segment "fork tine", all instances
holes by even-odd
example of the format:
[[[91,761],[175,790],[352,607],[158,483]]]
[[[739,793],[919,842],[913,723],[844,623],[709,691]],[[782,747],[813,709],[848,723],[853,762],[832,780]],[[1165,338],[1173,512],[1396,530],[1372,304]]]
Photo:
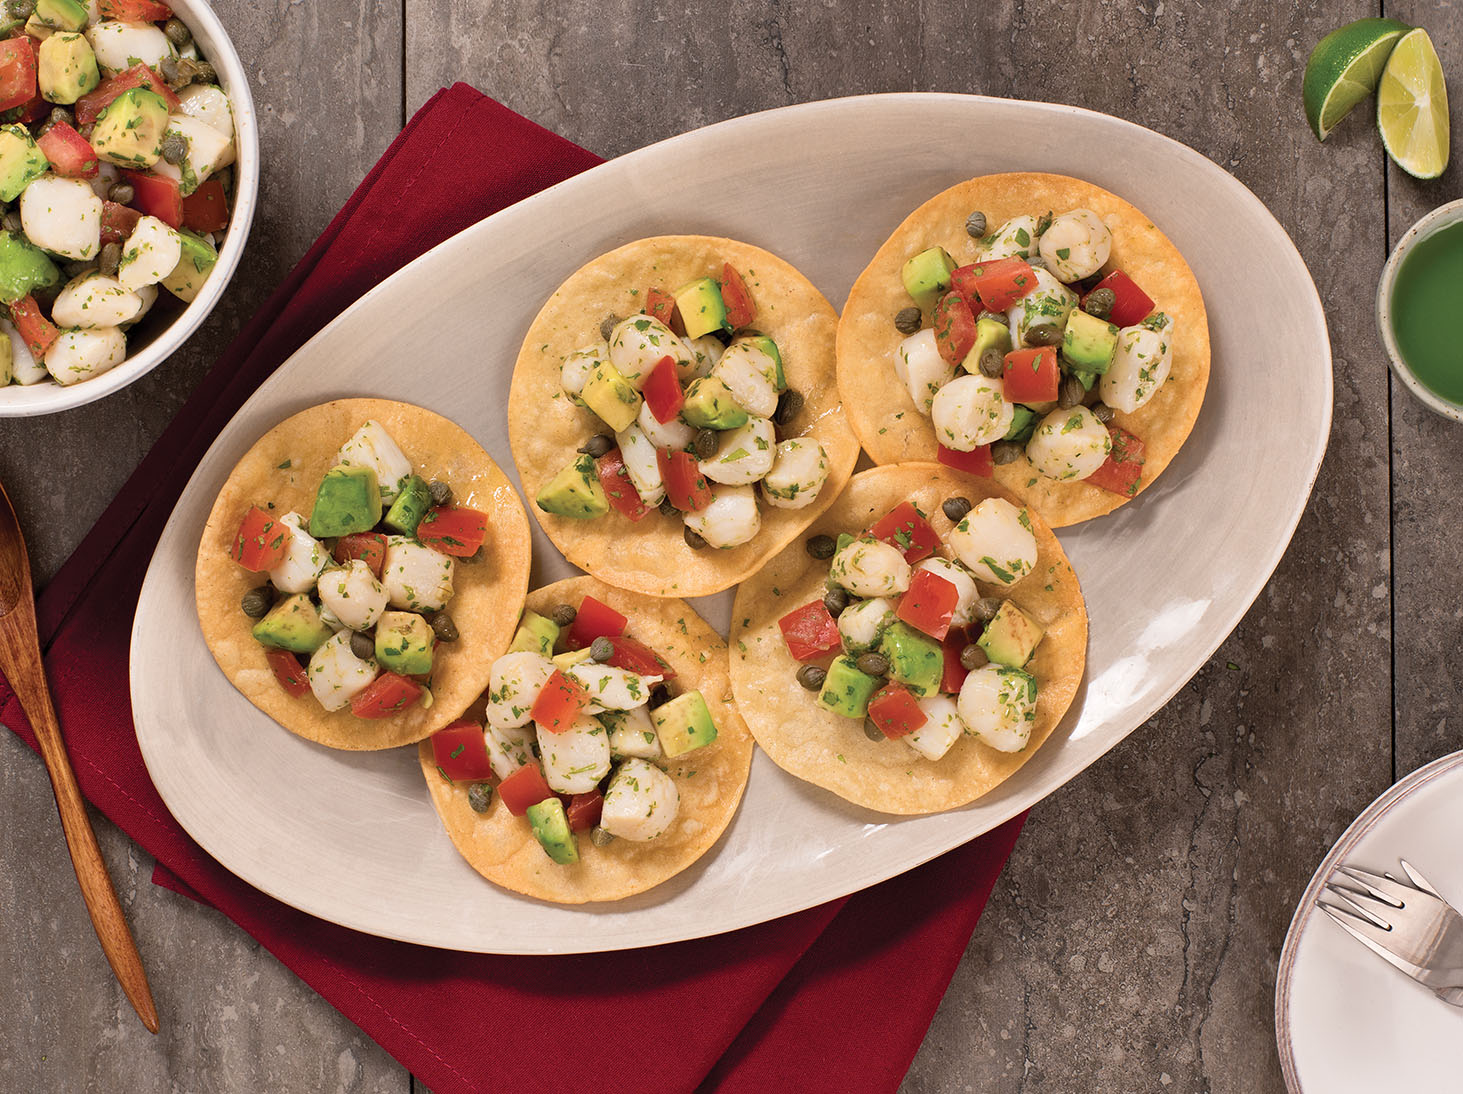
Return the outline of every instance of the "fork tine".
[[[1410,863],[1405,859],[1399,859],[1400,865],[1412,883],[1420,889],[1441,900],[1447,901],[1438,890]]]
[[[1337,872],[1359,885],[1371,896],[1397,909],[1405,906],[1408,893],[1417,891],[1382,875],[1375,874],[1345,865],[1337,867]]]
[[[1369,896],[1341,886],[1333,882],[1326,885],[1326,890],[1329,895],[1339,899],[1349,906],[1346,910],[1354,910],[1354,913],[1369,921],[1372,925],[1385,932],[1391,932],[1391,924],[1382,918],[1361,902],[1379,903]],[[1384,908],[1392,906],[1383,904]]]
[[[1339,907],[1317,901],[1317,905],[1334,922],[1359,942],[1400,970],[1415,979],[1422,971],[1419,967],[1395,954],[1373,935],[1386,936],[1367,921]]]

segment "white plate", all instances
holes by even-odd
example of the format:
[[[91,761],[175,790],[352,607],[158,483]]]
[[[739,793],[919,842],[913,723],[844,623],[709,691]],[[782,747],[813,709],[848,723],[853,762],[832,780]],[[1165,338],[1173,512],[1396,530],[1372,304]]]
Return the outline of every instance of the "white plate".
[[[1463,858],[1459,854],[1458,832],[1463,831],[1463,754],[1447,755],[1409,775],[1374,801],[1348,829],[1324,859],[1300,901],[1286,939],[1277,976],[1276,1027],[1283,1073],[1291,1094],[1375,1094],[1380,1091],[1441,1091],[1461,1088],[1458,1040],[1463,1030],[1463,1010],[1449,1006],[1361,945],[1316,909],[1316,900],[1338,864],[1401,876],[1397,859],[1404,857],[1455,906],[1463,907]]]
[[[989,830],[1063,785],[1152,715],[1191,677],[1232,629],[1272,573],[1298,521],[1325,449],[1331,412],[1331,368],[1325,320],[1309,274],[1284,231],[1248,190],[1196,152],[1134,124],[1070,107],[951,95],[886,95],[813,103],[735,119],[637,151],[543,192],[464,231],[374,289],[301,349],[241,410],[203,459],[162,535],[144,586],[132,638],[132,700],[141,749],[161,795],[189,834],[237,875],[287,903],[337,923],[380,935],[456,949],[520,953],[584,952],[655,944],[727,931],[809,907],[891,877]],[[329,398],[365,394],[414,401],[459,420],[512,473],[502,409],[520,337],[544,299],[581,262],[634,238],[674,231],[719,234],[762,245],[798,265],[836,304],[891,229],[928,196],[968,176],[1019,169],[1065,172],[1114,190],[1147,211],[1187,256],[1207,297],[1215,359],[1208,397],[1191,439],[1156,487],[1116,513],[1061,535],[1086,589],[1092,621],[1087,683],[1064,722],[1028,765],[986,798],[953,813],[898,820],[858,809],[787,776],[758,753],[742,809],[720,845],[680,877],[640,897],[608,906],[543,906],[498,890],[469,870],[440,829],[411,750],[362,755],[331,751],[292,737],[256,711],[222,678],[201,641],[192,601],[194,553],[209,506],[234,462],[258,436],[290,413]],[[535,526],[536,584],[571,571]],[[729,592],[699,606],[725,632]],[[1265,331],[1264,353],[1255,352],[1254,330]]]

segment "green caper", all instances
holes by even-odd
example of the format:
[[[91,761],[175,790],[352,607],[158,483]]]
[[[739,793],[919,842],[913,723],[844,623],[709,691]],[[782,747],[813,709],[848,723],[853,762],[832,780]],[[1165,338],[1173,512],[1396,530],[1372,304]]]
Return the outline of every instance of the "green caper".
[[[493,797],[493,786],[487,782],[476,782],[469,785],[468,790],[468,802],[473,811],[480,814],[487,812],[491,805]]]
[[[1031,254],[1024,259],[1031,268],[1045,270],[1049,268],[1046,260],[1038,254]]]
[[[969,513],[973,506],[970,500],[962,496],[953,496],[942,502],[942,509],[946,517],[953,523],[958,524]]]
[[[122,247],[120,243],[114,241],[103,245],[99,254],[98,264],[99,272],[108,277],[115,276],[119,267]]]
[[[615,650],[614,644],[606,637],[602,636],[594,639],[591,644],[589,656],[591,660],[602,663],[614,656]]]
[[[800,686],[809,691],[817,691],[821,689],[826,678],[826,670],[816,665],[808,664],[803,666],[796,672],[796,679]]]
[[[435,506],[449,506],[453,499],[453,491],[449,484],[440,480],[432,480],[428,485],[429,493]]]
[[[165,35],[174,45],[180,48],[187,46],[192,40],[192,35],[188,27],[178,17],[172,17],[167,20],[163,28]]]
[[[680,512],[675,506],[668,495],[662,497],[657,507],[660,512],[667,516],[679,516]]]
[[[1076,376],[1066,374],[1063,378],[1059,388],[1058,404],[1061,409],[1069,409],[1082,403],[1086,394],[1086,388]]]
[[[983,211],[973,211],[968,216],[965,226],[968,235],[974,238],[981,238],[986,234],[987,226],[987,219]]]
[[[1037,219],[1036,230],[1038,236],[1045,234],[1049,229],[1052,223],[1053,217],[1052,212],[1049,211]]]
[[[922,323],[922,314],[920,308],[913,306],[906,306],[895,313],[894,324],[898,332],[905,335],[913,335],[921,329]]]
[[[20,215],[17,210],[12,209],[5,212],[3,218],[3,225],[6,230],[15,233],[21,233],[23,229]]]
[[[599,328],[601,339],[607,342],[610,339],[614,329],[621,322],[620,317],[613,314],[609,314],[602,320]]]
[[[57,105],[52,108],[48,116],[48,122],[53,125],[63,123],[74,126],[75,120],[74,115],[72,111],[63,106]]]
[[[453,642],[458,640],[459,633],[450,615],[444,611],[439,611],[432,614],[428,621],[435,636],[440,642]]]
[[[977,321],[984,320],[992,320],[1008,326],[1010,321],[1005,313],[983,309],[977,316]]]
[[[160,60],[159,67],[163,77],[170,89],[177,90],[186,85],[190,81],[190,77],[185,77],[180,59],[168,54]]]
[[[217,74],[215,68],[210,62],[203,60],[193,61],[193,77],[197,82],[206,83],[213,83],[217,81]]]
[[[710,459],[715,456],[718,446],[718,438],[717,431],[708,428],[699,430],[696,434],[692,445],[695,455],[700,459]]]
[[[1101,319],[1108,319],[1116,302],[1116,294],[1111,288],[1097,288],[1088,294],[1082,303],[1082,309],[1088,314]]]
[[[683,527],[683,539],[687,546],[694,550],[701,550],[708,546],[707,542],[700,534],[696,532],[689,526]]]
[[[353,656],[361,660],[371,660],[375,655],[375,645],[371,636],[359,631],[353,631],[349,640],[350,650]]]
[[[836,542],[830,535],[820,534],[810,537],[806,542],[806,549],[809,555],[815,559],[824,560],[831,559],[836,550]]]
[[[804,405],[804,398],[800,392],[789,388],[780,395],[773,419],[776,424],[786,426],[796,419]]]
[[[968,671],[974,671],[989,662],[985,652],[978,644],[971,643],[963,648],[960,655],[960,664]]]
[[[982,352],[979,361],[979,372],[988,378],[1002,378],[1005,370],[1005,356],[997,346],[987,346]]]
[[[871,720],[866,718],[863,724],[863,732],[868,740],[878,742],[888,739],[886,734],[877,726]]]
[[[860,655],[856,660],[856,665],[859,671],[871,676],[883,676],[889,671],[890,665],[888,658],[881,654],[874,652],[869,652]]]
[[[82,261],[72,261],[64,264],[63,269],[68,279],[76,278],[96,268],[94,263]]]
[[[613,842],[616,838],[614,835],[600,825],[594,825],[590,831],[590,841],[594,846],[602,848],[607,846]]]
[[[28,19],[35,9],[35,0],[9,0],[6,6],[12,17],[22,21]]]
[[[1062,327],[1054,323],[1047,322],[1033,325],[1027,331],[1025,335],[1025,342],[1031,346],[1054,346],[1061,342],[1063,337]]]
[[[977,619],[983,622],[988,622],[994,618],[999,611],[1000,607],[1003,602],[1001,598],[995,597],[983,597],[978,600],[973,608]]]
[[[616,446],[613,436],[605,434],[595,434],[582,445],[576,450],[581,453],[587,454],[596,459],[603,456]]]
[[[836,618],[850,605],[851,597],[847,591],[839,586],[828,590],[825,595],[823,603],[830,616]]]
[[[244,614],[250,618],[259,619],[268,613],[274,599],[272,585],[263,585],[248,590],[241,599],[241,607]]]
[[[991,444],[991,455],[994,464],[999,465],[1009,464],[1024,454],[1024,447],[1021,443],[1002,439]]]
[[[572,625],[577,615],[576,609],[568,604],[557,604],[549,614],[549,618],[562,629]]]
[[[651,689],[647,706],[651,709],[655,709],[669,701],[672,697],[669,689],[667,685],[663,683],[657,683]]]
[[[162,143],[162,158],[170,164],[179,165],[187,159],[189,146],[188,138],[177,132],[168,132]]]
[[[1104,424],[1108,424],[1114,420],[1116,412],[1114,408],[1102,402],[1098,402],[1092,406],[1092,412],[1097,419]]]
[[[108,191],[108,196],[110,200],[118,204],[128,205],[135,199],[135,190],[132,184],[124,182],[112,184]]]

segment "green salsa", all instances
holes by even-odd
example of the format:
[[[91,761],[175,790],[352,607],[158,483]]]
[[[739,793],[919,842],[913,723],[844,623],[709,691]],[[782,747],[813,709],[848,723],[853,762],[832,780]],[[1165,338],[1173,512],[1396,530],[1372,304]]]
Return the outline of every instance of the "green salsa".
[[[1416,242],[1398,269],[1391,299],[1391,322],[1400,355],[1422,384],[1448,401],[1463,404],[1463,339],[1459,335],[1459,314],[1463,309],[1463,221],[1440,230]]]

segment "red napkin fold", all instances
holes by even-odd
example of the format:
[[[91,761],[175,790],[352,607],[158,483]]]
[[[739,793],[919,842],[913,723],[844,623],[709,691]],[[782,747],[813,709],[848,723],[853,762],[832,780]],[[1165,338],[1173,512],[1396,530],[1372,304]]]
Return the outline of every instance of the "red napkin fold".
[[[466,954],[378,939],[311,917],[254,890],[210,858],[175,823],[146,775],[130,718],[128,648],[132,617],[155,537],[204,451],[246,398],[284,359],[355,298],[430,247],[481,218],[599,162],[598,158],[460,84],[439,93],[418,112],[310,251],[214,367],[82,544],[40,596],[39,613],[52,688],[78,779],[88,799],[156,859],[155,880],[210,904],[235,921],[436,1092],[601,1088],[611,1075],[619,1091],[826,1089],[885,1092],[899,1086],[1023,823],[1023,817],[899,878],[842,900],[730,934],[643,950],[542,958]],[[496,1036],[490,1031],[550,1029],[567,1014],[579,1028],[646,1031],[647,1037],[606,1037],[565,1046],[544,1038]],[[8,684],[0,675],[0,719],[35,749],[33,734]]]

